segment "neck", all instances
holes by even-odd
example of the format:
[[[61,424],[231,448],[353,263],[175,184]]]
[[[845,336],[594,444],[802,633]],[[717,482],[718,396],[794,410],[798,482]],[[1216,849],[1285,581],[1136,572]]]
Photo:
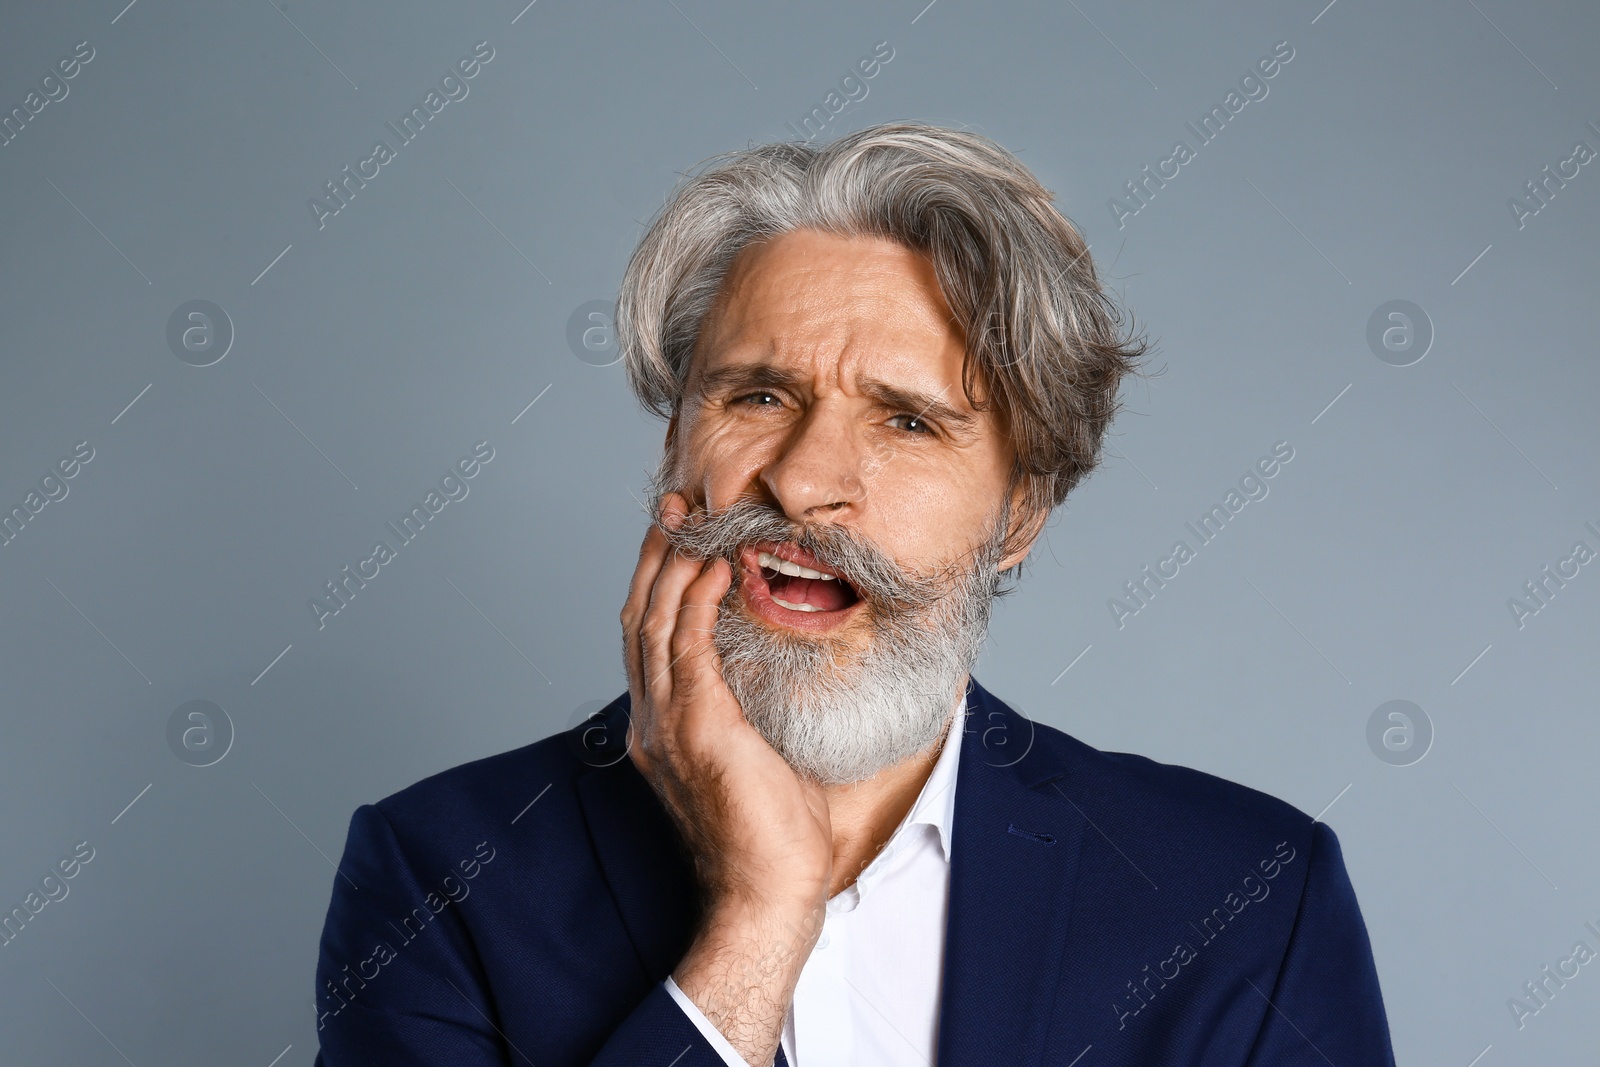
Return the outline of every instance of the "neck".
[[[829,807],[833,846],[833,872],[828,891],[830,898],[852,885],[862,870],[877,856],[912,808],[946,743],[960,744],[960,734],[952,735],[948,717],[945,730],[931,746],[861,782],[823,788]],[[951,716],[959,715],[969,679],[964,674],[952,705]]]

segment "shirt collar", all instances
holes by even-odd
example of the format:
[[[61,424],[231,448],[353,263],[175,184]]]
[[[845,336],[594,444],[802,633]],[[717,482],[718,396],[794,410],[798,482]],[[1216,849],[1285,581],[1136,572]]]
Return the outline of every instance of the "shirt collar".
[[[938,834],[945,860],[949,862],[951,855],[951,830],[953,823],[957,769],[968,699],[964,695],[962,702],[953,715],[947,727],[940,754],[906,820],[906,824],[924,824],[934,827]]]
[[[929,826],[935,830],[946,864],[950,861],[955,789],[957,766],[967,708],[966,697],[947,725],[940,753],[914,804],[881,851],[849,886],[828,903],[830,914],[836,910],[852,910],[886,870],[891,857],[913,845],[914,826]]]

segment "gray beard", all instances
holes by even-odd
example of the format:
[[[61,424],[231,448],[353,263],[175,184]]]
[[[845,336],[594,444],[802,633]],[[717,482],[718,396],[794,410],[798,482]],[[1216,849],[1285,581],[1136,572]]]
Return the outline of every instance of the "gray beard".
[[[1003,518],[990,542],[973,553],[969,568],[957,577],[948,593],[927,609],[884,618],[873,603],[863,604],[871,631],[863,652],[841,651],[833,639],[777,631],[750,616],[741,606],[737,581],[724,598],[713,633],[725,681],[749,721],[798,774],[826,785],[859,782],[936,744],[951,719],[960,687],[980,653],[999,583],[997,565],[1006,528]]]

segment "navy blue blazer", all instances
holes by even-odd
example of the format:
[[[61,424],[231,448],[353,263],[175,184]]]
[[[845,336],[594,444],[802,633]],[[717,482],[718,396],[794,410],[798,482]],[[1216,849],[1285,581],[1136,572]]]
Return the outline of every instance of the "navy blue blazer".
[[[1369,940],[1334,832],[1281,800],[1214,776],[1134,755],[1104,752],[1015,712],[972,679],[960,741],[937,1057],[940,1067],[1036,1064],[1087,1067],[1178,1065],[1377,1067],[1395,1062]],[[327,915],[317,971],[319,1067],[362,1065],[724,1067],[722,1062],[662,984],[690,944],[700,904],[687,854],[666,812],[624,751],[629,699],[625,693],[587,723],[525,747],[447,770],[354,813]]]

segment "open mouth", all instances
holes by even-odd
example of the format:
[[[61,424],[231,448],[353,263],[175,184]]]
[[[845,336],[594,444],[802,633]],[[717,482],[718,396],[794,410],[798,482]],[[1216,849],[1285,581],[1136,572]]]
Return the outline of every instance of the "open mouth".
[[[863,601],[855,588],[846,580],[794,544],[767,544],[746,548],[742,554],[744,569],[743,585],[747,603],[756,614],[781,625],[808,630],[830,629],[842,622]]]

